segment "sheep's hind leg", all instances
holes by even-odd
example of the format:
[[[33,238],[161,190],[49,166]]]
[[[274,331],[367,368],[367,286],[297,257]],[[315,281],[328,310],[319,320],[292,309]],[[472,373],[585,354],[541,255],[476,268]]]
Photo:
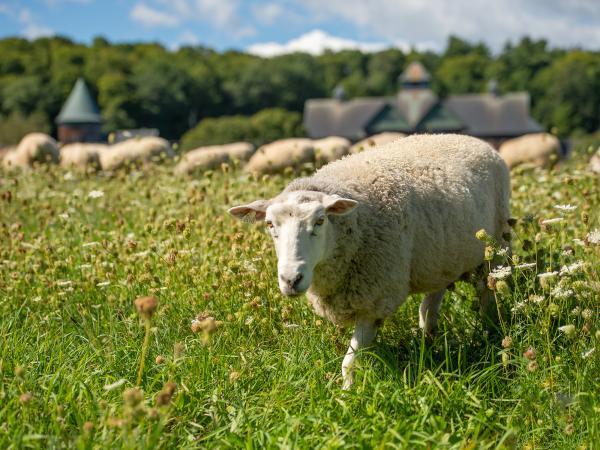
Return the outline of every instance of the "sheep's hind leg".
[[[419,309],[419,326],[428,334],[432,334],[437,326],[439,315],[441,305],[445,291],[445,289],[427,294],[421,303]]]
[[[351,387],[354,381],[354,365],[357,353],[360,349],[369,345],[373,340],[377,332],[379,321],[360,319],[356,320],[355,329],[348,349],[342,363],[342,370],[343,384],[342,389],[347,390]]]

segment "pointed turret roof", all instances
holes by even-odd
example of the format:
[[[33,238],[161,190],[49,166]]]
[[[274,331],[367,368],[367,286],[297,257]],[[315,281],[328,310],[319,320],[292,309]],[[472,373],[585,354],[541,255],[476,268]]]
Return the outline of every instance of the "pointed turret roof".
[[[101,117],[99,109],[96,103],[92,97],[84,80],[79,78],[56,119],[56,124],[79,123],[101,123]]]

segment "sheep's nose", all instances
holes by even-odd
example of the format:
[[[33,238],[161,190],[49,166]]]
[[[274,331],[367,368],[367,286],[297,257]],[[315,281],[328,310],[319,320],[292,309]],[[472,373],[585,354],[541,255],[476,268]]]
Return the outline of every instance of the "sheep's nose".
[[[303,275],[299,272],[295,277],[291,278],[286,277],[282,275],[280,275],[281,280],[291,289],[296,291],[298,286],[303,279]]]

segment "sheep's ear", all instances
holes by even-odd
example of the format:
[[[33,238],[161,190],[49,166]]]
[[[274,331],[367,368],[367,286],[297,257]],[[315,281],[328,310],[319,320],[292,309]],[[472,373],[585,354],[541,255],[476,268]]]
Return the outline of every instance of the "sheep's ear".
[[[237,206],[229,209],[228,213],[240,220],[252,223],[259,221],[264,220],[266,214],[266,210],[270,203],[270,201],[266,200],[258,200],[246,205]]]
[[[348,214],[354,210],[357,206],[358,202],[352,199],[347,198],[343,198],[337,195],[333,195],[327,197],[324,202],[325,209],[327,214],[338,215],[344,215]]]

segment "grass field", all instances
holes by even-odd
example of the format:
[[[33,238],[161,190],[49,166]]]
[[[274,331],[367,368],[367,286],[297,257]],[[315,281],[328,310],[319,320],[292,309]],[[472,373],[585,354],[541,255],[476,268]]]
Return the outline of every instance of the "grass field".
[[[505,316],[498,333],[483,333],[472,286],[461,282],[445,297],[438,335],[429,343],[418,330],[418,296],[411,297],[383,327],[374,346],[360,357],[355,386],[349,393],[341,390],[340,364],[352,331],[338,329],[313,314],[304,298],[283,298],[277,289],[275,256],[269,238],[263,228],[237,222],[226,215],[227,206],[276,194],[293,175],[254,180],[233,169],[188,179],[173,178],[169,166],[114,176],[66,174],[55,169],[42,169],[16,177],[0,175],[0,448],[453,448],[600,449],[600,223],[600,179],[575,160],[552,172],[524,171],[513,174],[514,258],[512,275],[497,272],[496,293]],[[133,300],[151,294],[160,302],[150,322],[140,319]],[[501,249],[488,264],[508,264]],[[143,357],[144,332],[148,331],[147,355]],[[142,361],[140,390],[134,389]]]

